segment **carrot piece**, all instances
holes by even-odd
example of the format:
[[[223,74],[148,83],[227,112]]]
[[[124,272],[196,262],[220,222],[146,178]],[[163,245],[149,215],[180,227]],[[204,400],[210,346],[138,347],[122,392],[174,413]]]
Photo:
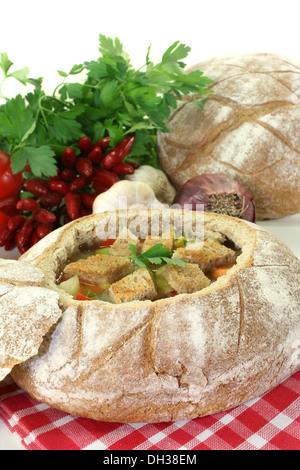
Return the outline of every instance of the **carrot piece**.
[[[76,300],[83,301],[91,301],[92,299],[83,295],[79,293],[78,295],[77,293]]]
[[[212,270],[211,274],[211,278],[213,279],[217,279],[222,276],[227,274],[228,270],[234,266],[233,264],[230,265],[217,267]]]
[[[178,295],[178,292],[177,291],[173,291],[173,292],[166,294],[167,299],[168,298],[173,297]]]

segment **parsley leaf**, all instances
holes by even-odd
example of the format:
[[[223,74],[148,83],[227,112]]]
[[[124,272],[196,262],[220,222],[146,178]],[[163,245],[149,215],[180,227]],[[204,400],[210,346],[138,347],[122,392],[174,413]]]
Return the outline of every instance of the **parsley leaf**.
[[[8,136],[20,142],[28,137],[29,133],[34,132],[34,127],[35,119],[31,110],[28,106],[27,108],[25,101],[20,94],[10,100],[1,108],[0,113],[0,123],[1,133],[6,136]]]
[[[51,129],[51,135],[57,138],[58,141],[62,142],[67,144],[70,140],[75,141],[79,139],[82,135],[82,129],[80,124],[73,118],[75,118],[74,114],[70,113],[67,111],[63,111],[53,116],[53,125]]]
[[[32,173],[38,177],[45,176],[55,176],[57,172],[56,161],[54,152],[49,146],[43,145],[44,146],[37,147],[25,146],[19,149],[12,153],[11,158],[11,165],[13,173],[18,173],[16,172],[22,171],[26,164],[29,163]]]
[[[159,63],[155,64],[150,59],[150,45],[147,51],[145,64],[137,70],[132,66],[129,55],[125,50],[119,38],[112,39],[100,33],[99,38],[99,58],[74,65],[68,72],[58,70],[60,82],[49,95],[43,88],[43,78],[28,78],[29,71],[28,67],[13,71],[13,63],[5,52],[0,54],[0,71],[4,77],[0,80],[0,98],[5,100],[5,104],[0,106],[0,148],[12,154],[12,171],[19,171],[25,161],[31,164],[32,171],[35,176],[50,176],[54,174],[54,167],[59,165],[63,147],[71,146],[75,148],[80,137],[87,134],[94,142],[105,136],[110,136],[110,145],[108,152],[130,133],[136,133],[135,143],[125,159],[160,168],[156,147],[157,131],[168,132],[168,120],[172,110],[176,108],[183,95],[192,95],[196,108],[202,109],[211,91],[208,86],[213,82],[199,70],[186,74],[184,61],[191,49],[177,40],[165,51]],[[9,78],[14,78],[24,85],[34,88],[23,97],[18,95],[11,99],[5,98],[1,91],[2,84]],[[161,259],[165,263],[164,255],[152,255],[155,262]],[[76,80],[78,74],[82,74],[82,78]]]
[[[14,63],[9,60],[7,53],[1,53],[0,58],[0,66],[3,71],[5,77],[6,77],[9,70],[13,64]]]
[[[172,258],[169,249],[162,244],[158,243],[153,246],[149,249],[143,253],[139,255],[136,254],[136,246],[132,244],[129,245],[129,250],[134,254],[128,257],[134,261],[137,266],[147,268],[147,263],[156,265],[172,263],[181,267],[185,267],[185,263],[180,259]]]
[[[99,37],[99,50],[102,54],[105,57],[114,59],[117,57],[121,58],[125,60],[125,62],[130,62],[129,55],[125,52],[123,50],[123,45],[121,41],[117,38],[113,39],[105,36],[106,35],[100,34]]]
[[[120,91],[117,80],[110,80],[104,84],[99,97],[100,102],[100,106],[109,113],[113,110],[117,110],[121,105],[122,100],[120,95]]]
[[[28,67],[24,67],[24,68],[11,73],[6,77],[12,77],[16,79],[25,86],[27,83],[27,77],[29,73],[29,69]]]
[[[162,64],[171,63],[175,63],[184,58],[187,57],[188,53],[190,52],[191,48],[183,44],[180,44],[178,40],[171,45],[163,55],[162,60]],[[186,65],[180,62],[179,63],[179,67],[183,67]]]
[[[1,53],[0,58],[0,68],[2,69],[4,76],[4,78],[7,78],[12,77],[16,79],[24,85],[27,83],[27,77],[29,73],[29,68],[25,67],[16,71],[9,73],[8,73],[11,68],[13,64],[13,63],[8,57],[7,53]]]

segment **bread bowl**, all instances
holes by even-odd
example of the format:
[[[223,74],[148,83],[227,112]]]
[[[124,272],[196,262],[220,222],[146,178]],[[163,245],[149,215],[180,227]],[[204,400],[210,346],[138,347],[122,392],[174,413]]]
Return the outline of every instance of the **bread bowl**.
[[[300,142],[299,138],[300,116],[300,62],[276,54],[258,53],[250,53],[216,57],[199,63],[191,67],[187,72],[199,69],[214,81],[209,87],[214,91],[202,111],[195,108],[192,97],[184,97],[170,117],[168,124],[171,133],[158,133],[158,153],[162,167],[177,189],[191,178],[201,174],[220,173],[237,180],[251,192],[256,203],[258,220],[277,218],[300,212]]]
[[[256,225],[237,219],[211,213],[204,213],[204,232],[217,237],[224,236],[240,249],[235,265],[226,274],[200,291],[157,300],[135,301],[114,305],[99,301],[76,301],[58,286],[57,279],[70,258],[84,245],[102,242],[96,230],[115,217],[118,222],[126,216],[126,224],[132,227],[137,219],[144,227],[148,227],[151,210],[124,211],[89,216],[75,221],[52,233],[22,256],[21,261],[36,267],[44,273],[45,287],[59,295],[61,318],[50,329],[36,355],[13,368],[12,376],[16,383],[33,397],[65,412],[97,420],[117,422],[156,422],[189,419],[229,409],[260,395],[275,387],[300,367],[299,347],[300,331],[300,262],[283,243],[270,233]],[[173,225],[181,210],[155,209],[158,225],[166,214]],[[190,219],[195,224],[196,213],[188,210]]]

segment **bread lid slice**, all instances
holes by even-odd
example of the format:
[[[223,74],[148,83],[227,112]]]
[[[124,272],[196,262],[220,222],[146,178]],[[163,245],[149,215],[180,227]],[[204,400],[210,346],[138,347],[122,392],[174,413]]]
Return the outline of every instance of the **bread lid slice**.
[[[14,366],[36,355],[43,340],[44,336],[55,323],[60,319],[62,312],[59,303],[59,297],[57,293],[45,287],[45,280],[43,272],[37,267],[29,264],[23,261],[7,260],[0,259],[0,380],[3,380],[10,372]]]

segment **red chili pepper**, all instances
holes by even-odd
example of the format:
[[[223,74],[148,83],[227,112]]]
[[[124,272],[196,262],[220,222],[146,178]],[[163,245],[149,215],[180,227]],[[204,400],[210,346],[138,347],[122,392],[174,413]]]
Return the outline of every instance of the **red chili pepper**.
[[[130,150],[135,140],[135,135],[133,136],[129,136],[125,137],[122,141],[103,158],[102,161],[103,166],[107,169],[110,169],[123,160],[126,156]]]
[[[108,136],[97,141],[93,146],[93,148],[95,148],[100,147],[102,151],[104,151],[108,148],[110,141],[110,137]]]
[[[38,205],[37,201],[31,198],[24,198],[18,202],[16,206],[18,210],[23,211],[33,211],[37,209],[38,209]]]
[[[17,246],[20,253],[22,255],[28,251],[30,247],[30,245],[26,245],[28,246],[20,247],[22,246]]]
[[[31,238],[30,243],[30,247],[34,246],[35,244],[39,242],[40,239],[39,238],[37,234],[37,231],[35,230],[32,235]]]
[[[69,147],[64,150],[62,158],[62,162],[65,167],[69,167],[70,168],[74,167],[77,159],[77,156],[75,150]]]
[[[53,225],[49,224],[42,224],[37,227],[36,232],[39,239],[41,239],[43,238],[52,232],[53,228]]]
[[[9,217],[12,217],[17,214],[17,210],[16,206],[19,199],[20,198],[16,195],[14,195],[1,200],[0,203],[0,212],[5,215]]]
[[[131,165],[135,170],[139,168],[140,166],[140,164],[136,162],[131,161],[127,161],[127,163]]]
[[[64,218],[64,225],[65,225],[71,222],[72,220],[67,214]]]
[[[83,136],[79,141],[78,145],[80,150],[84,153],[87,154],[91,150],[92,146],[92,144],[91,139],[87,136]]]
[[[25,172],[31,172],[31,168],[29,164],[30,163],[26,163],[26,164],[22,171]]]
[[[7,224],[1,229],[0,234],[0,247],[2,247],[4,246],[12,240],[13,240],[15,236],[15,232],[13,232],[8,229],[8,225]]]
[[[66,195],[69,191],[69,184],[64,181],[54,181],[50,183],[50,186],[51,190],[52,190],[59,193],[63,195]]]
[[[62,194],[61,194],[57,192],[51,192],[53,193],[49,193],[41,197],[37,200],[37,203],[44,207],[48,207],[49,208],[57,206],[59,206],[62,200]]]
[[[110,187],[114,184],[119,181],[119,178],[117,174],[111,171],[105,170],[107,169],[98,168],[94,168],[93,174],[91,178],[93,182],[97,182],[102,183],[105,187]]]
[[[76,172],[71,168],[67,168],[63,170],[61,175],[64,180],[68,182],[73,181],[76,177]]]
[[[53,213],[45,209],[41,208],[42,209],[37,209],[34,213],[34,217],[36,221],[42,224],[53,224],[56,220],[56,215]]]
[[[115,173],[123,175],[129,175],[134,173],[135,171],[133,167],[133,166],[128,163],[120,163],[116,165],[112,168],[112,169]]]
[[[0,231],[4,225],[7,224],[8,221],[11,217],[5,215],[0,212]]]
[[[5,251],[10,251],[15,248],[16,244],[15,243],[15,234],[12,233],[12,235],[11,239],[6,242],[5,247]]]
[[[7,224],[8,229],[13,232],[14,232],[24,223],[25,219],[23,215],[18,214],[10,219],[9,220]]]
[[[93,164],[99,164],[101,160],[102,156],[102,151],[101,147],[96,147],[89,153],[88,158]]]
[[[114,239],[107,239],[106,241],[102,242],[101,246],[97,249],[100,249],[111,246],[115,243],[116,240]]]
[[[57,174],[54,176],[49,176],[49,180],[51,181],[55,181],[63,179],[62,178],[61,170],[59,169],[57,169]]]
[[[89,184],[89,180],[84,176],[80,175],[80,176],[73,180],[70,185],[69,190],[72,192],[77,191],[82,189],[87,185]]]
[[[76,219],[79,218],[80,214],[80,209],[81,201],[80,194],[70,192],[66,195],[65,200],[67,212],[72,221]]]
[[[92,210],[86,208],[82,206],[80,209],[80,217],[84,217],[92,214]]]
[[[41,179],[30,179],[23,182],[23,188],[27,191],[38,197],[48,193],[49,191],[47,182]]]
[[[76,166],[76,170],[82,175],[86,177],[91,177],[93,173],[93,165],[91,161],[87,158],[81,157],[77,160]]]
[[[77,293],[76,300],[81,301],[91,301],[92,299],[83,295],[79,293],[78,295]]]
[[[22,248],[26,247],[29,243],[34,230],[34,225],[32,220],[30,219],[26,219],[19,231],[16,233],[15,240],[16,244],[19,249]]]
[[[93,204],[97,196],[97,193],[89,194],[85,193],[81,193],[81,199],[83,204],[87,209],[91,209],[93,208]]]
[[[110,188],[108,187],[103,185],[102,183],[96,181],[94,182],[93,182],[92,186],[95,191],[97,194],[98,195],[108,190]]]

